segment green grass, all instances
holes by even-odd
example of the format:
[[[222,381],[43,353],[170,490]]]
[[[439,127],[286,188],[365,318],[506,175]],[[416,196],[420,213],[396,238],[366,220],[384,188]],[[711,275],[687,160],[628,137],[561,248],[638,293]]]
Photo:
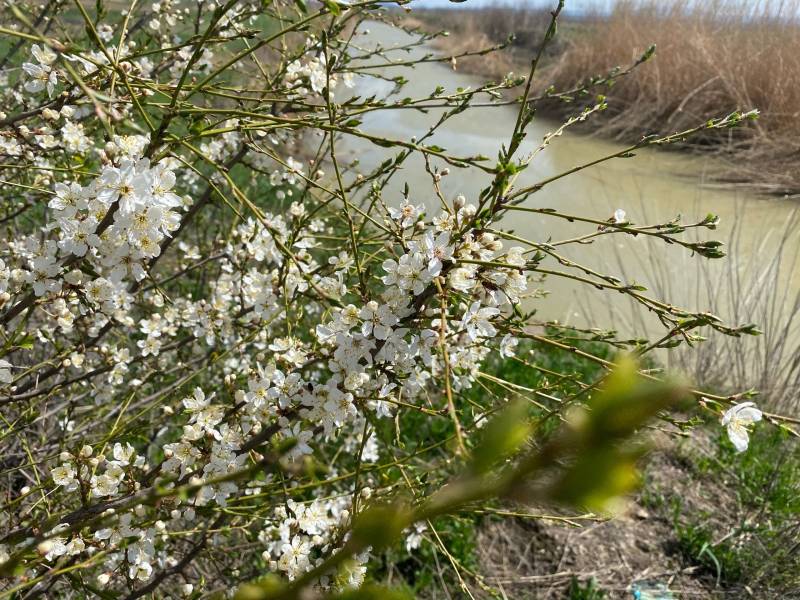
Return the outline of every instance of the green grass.
[[[742,578],[742,566],[736,553],[727,543],[714,543],[715,531],[699,522],[691,522],[687,524],[676,522],[675,531],[677,546],[680,553],[687,562],[695,566],[701,567],[705,573],[715,576],[718,584],[722,584],[727,587],[739,583]],[[709,515],[692,515],[691,518],[706,517]]]
[[[454,561],[464,579],[471,582],[473,573],[478,570],[477,533],[479,518],[475,515],[443,517],[434,521],[433,526],[449,556],[444,553],[430,528],[426,533],[427,541],[423,541],[419,548],[408,552],[403,545],[385,553],[381,566],[371,574],[373,578],[380,581],[388,575],[389,565],[403,578],[406,588],[415,594],[438,587],[442,581],[452,592],[457,594],[460,588],[453,566]]]
[[[577,578],[573,577],[571,581],[567,596],[568,600],[603,600],[608,597],[606,592],[599,587],[593,578],[582,584]]]
[[[745,453],[736,454],[723,432],[717,434],[711,455],[696,456],[692,463],[699,486],[713,479],[718,488],[724,482],[724,494],[731,495],[719,504],[731,513],[724,516],[725,529],[721,530],[712,523],[719,522],[720,514],[693,513],[691,507],[678,497],[671,497],[674,530],[679,552],[687,563],[697,566],[717,580],[722,587],[735,589],[747,584],[750,588],[777,594],[800,587],[800,557],[797,552],[797,541],[800,537],[800,446],[781,432],[762,425],[752,436],[750,447]]]

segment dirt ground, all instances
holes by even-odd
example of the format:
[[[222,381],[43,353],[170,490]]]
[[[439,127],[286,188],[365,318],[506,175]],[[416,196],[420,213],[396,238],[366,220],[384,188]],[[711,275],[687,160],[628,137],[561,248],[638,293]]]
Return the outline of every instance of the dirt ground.
[[[571,524],[562,521],[516,518],[486,523],[478,533],[479,564],[486,583],[500,590],[507,598],[515,600],[569,598],[568,591],[573,577],[585,583],[593,578],[606,595],[602,598],[632,598],[638,600],[661,600],[683,598],[761,598],[758,593],[747,589],[723,590],[717,586],[714,574],[687,562],[681,554],[669,509],[655,506],[646,497],[679,495],[690,508],[690,514],[712,513],[711,521],[719,520],[720,538],[725,534],[725,523],[735,511],[724,481],[697,480],[679,449],[674,447],[653,454],[646,468],[646,491],[633,500],[622,515],[606,521],[582,521]]]

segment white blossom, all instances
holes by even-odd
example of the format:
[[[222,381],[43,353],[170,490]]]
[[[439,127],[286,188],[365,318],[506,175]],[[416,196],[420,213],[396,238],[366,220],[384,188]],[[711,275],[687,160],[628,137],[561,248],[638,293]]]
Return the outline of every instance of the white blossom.
[[[755,423],[762,419],[762,413],[753,402],[745,402],[736,405],[726,411],[722,418],[722,425],[726,427],[727,433],[737,452],[743,452],[748,449],[749,441],[749,428]]]

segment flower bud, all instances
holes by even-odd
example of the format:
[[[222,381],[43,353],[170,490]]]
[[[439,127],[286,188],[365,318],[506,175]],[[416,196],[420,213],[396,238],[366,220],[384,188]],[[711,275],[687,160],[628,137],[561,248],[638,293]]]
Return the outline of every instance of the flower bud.
[[[45,556],[53,549],[54,543],[52,540],[44,540],[37,545],[37,551],[40,555]]]
[[[113,142],[110,141],[105,144],[104,149],[105,154],[111,159],[115,157],[118,151],[117,145]]]

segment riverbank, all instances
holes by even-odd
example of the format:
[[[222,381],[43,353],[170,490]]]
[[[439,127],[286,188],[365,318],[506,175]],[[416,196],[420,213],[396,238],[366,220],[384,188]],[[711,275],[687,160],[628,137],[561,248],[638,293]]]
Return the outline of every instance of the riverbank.
[[[691,4],[684,0],[667,3],[650,0],[620,1],[611,13],[562,18],[558,36],[546,53],[538,79],[540,91],[552,83],[558,91],[632,63],[652,44],[656,44],[656,56],[610,87],[596,87],[595,92],[607,96],[609,108],[581,125],[582,129],[622,142],[636,141],[645,133],[668,134],[694,126],[709,118],[738,110],[760,109],[761,118],[750,127],[698,136],[682,145],[682,150],[718,156],[725,166],[716,179],[729,183],[751,186],[764,192],[783,195],[800,192],[800,34],[800,26],[778,16],[798,12],[798,1],[760,3],[759,11],[743,10],[730,0]],[[526,73],[549,19],[549,12],[500,4],[478,9],[429,9],[413,11],[404,24],[431,31],[448,30],[450,35],[435,39],[438,49],[452,56],[505,42],[512,32],[517,37],[506,49],[488,55],[457,60],[454,68],[490,79],[500,79],[509,72]],[[593,101],[595,93],[572,103],[550,102],[539,107],[547,115],[560,117],[577,112],[577,107]]]
[[[620,207],[634,223],[666,223],[682,214],[685,223],[697,222],[711,212],[720,218],[712,237],[724,243],[730,259],[702,261],[679,248],[639,237],[594,239],[591,252],[574,256],[587,268],[647,287],[657,297],[688,309],[710,312],[730,324],[756,323],[766,335],[733,339],[707,332],[711,338],[685,355],[675,350],[662,357],[665,363],[699,381],[739,391],[757,386],[779,413],[797,414],[797,399],[800,395],[800,307],[800,268],[800,242],[796,201],[756,194],[751,188],[713,185],[709,177],[725,167],[715,157],[648,149],[640,150],[633,159],[611,160],[550,183],[529,200],[530,207],[557,207],[566,214],[582,215],[605,221]],[[536,310],[539,317],[581,328],[600,326],[615,330],[622,339],[663,336],[663,324],[649,313],[635,310],[623,294],[609,294],[565,277],[553,276],[542,286],[548,293],[532,298],[524,309]],[[477,87],[481,79],[443,62],[425,62],[410,68],[401,66],[372,69],[356,78],[355,94],[383,99],[427,98],[438,85],[447,91]],[[454,116],[438,127],[430,141],[444,149],[464,149],[473,155],[496,156],[516,124],[517,106],[486,103]],[[576,167],[621,152],[626,146],[597,135],[576,134],[572,129],[553,142],[516,181],[518,187],[530,186]],[[438,122],[442,111],[398,109],[364,115],[362,129],[372,135],[393,139],[421,138]],[[526,240],[567,240],[587,233],[582,224],[531,213],[513,214],[514,234]],[[378,22],[370,22],[370,37],[360,43],[401,49],[403,61],[429,56],[430,47],[411,46],[418,37]],[[382,150],[361,138],[345,138],[341,150],[342,161],[358,161],[357,172],[369,173],[394,156],[391,149]],[[431,185],[424,159],[410,156],[400,177],[394,178],[384,189],[385,197],[399,201],[405,189],[424,190]],[[460,194],[471,200],[487,185],[486,174],[478,170],[460,169],[452,176],[442,178],[438,185],[447,199]],[[519,154],[534,152],[542,139],[559,125],[540,114],[529,126]],[[420,191],[415,196],[432,212],[438,210],[439,199]],[[401,91],[394,91],[394,80],[402,77],[406,82]]]
[[[443,598],[519,598],[543,600],[569,599],[609,600],[613,598],[705,598],[712,599],[751,598],[795,598],[800,580],[800,556],[796,551],[800,495],[800,446],[797,441],[765,427],[755,428],[747,453],[737,454],[718,421],[711,419],[684,438],[653,432],[649,437],[652,450],[642,462],[640,491],[629,498],[623,511],[613,517],[565,511],[550,505],[504,503],[487,510],[462,512],[457,519],[434,520],[430,526],[449,555],[440,557],[434,544],[421,547],[419,554],[396,553],[389,573],[405,583],[419,600],[439,600]],[[544,372],[571,372],[590,379],[603,374],[599,367],[550,347],[522,343],[517,353],[521,358],[530,352]],[[487,363],[488,373],[518,386],[536,385],[520,362]],[[457,564],[462,574],[459,579],[438,568],[442,558]],[[505,394],[509,392],[487,380],[487,389],[475,388],[476,397],[488,392]],[[611,358],[612,352],[596,345],[590,351]],[[700,412],[689,412],[683,417],[704,418]],[[422,435],[424,427],[414,428],[414,435]],[[560,384],[556,393],[568,393]]]
[[[451,598],[610,598],[654,595],[664,598],[787,598],[797,586],[797,553],[791,550],[796,537],[798,446],[763,427],[756,428],[748,454],[736,455],[717,419],[681,444],[656,438],[661,451],[650,456],[641,491],[624,516],[609,520],[586,516],[564,521],[540,516],[568,516],[549,506],[503,504],[486,511],[465,511],[455,519],[432,521],[426,540],[417,551],[394,550],[374,577],[407,587],[420,600]],[[652,245],[641,236],[621,239],[599,238],[571,257],[591,269],[651,288],[654,297],[715,314],[732,324],[758,322],[766,335],[725,341],[713,338],[682,357],[671,351],[662,364],[671,371],[683,371],[706,390],[740,391],[755,385],[764,392],[758,405],[781,414],[797,415],[797,340],[780,334],[791,330],[800,271],[795,269],[797,238],[792,202],[761,197],[746,190],[722,190],[702,186],[705,160],[647,148],[631,160],[610,161],[547,185],[527,202],[528,207],[556,207],[564,213],[607,219],[621,206],[635,223],[662,223],[680,214],[690,223],[713,211],[722,220],[713,237],[725,241],[732,259],[703,262],[674,246]],[[400,109],[365,114],[360,129],[376,137],[405,140],[424,136],[437,126],[429,142],[451,150],[495,157],[514,128],[517,107],[485,103],[437,125],[443,111]],[[478,84],[458,60],[456,67],[432,61],[409,67],[388,65],[423,58],[431,48],[412,46],[415,38],[379,22],[370,22],[362,46],[387,48],[387,66],[358,75],[354,93],[381,101],[426,98],[439,86],[447,93]],[[630,305],[621,294],[605,292],[555,276],[535,286],[550,293],[535,296],[522,310],[535,309],[537,318],[585,326],[617,328],[622,339],[647,331],[654,340],[663,335],[663,325]],[[513,397],[513,390],[535,389],[546,376],[554,398],[571,397],[570,380],[598,381],[602,368],[549,345],[521,343],[516,359],[484,365],[489,377],[473,388],[470,403],[486,396]],[[621,144],[568,132],[548,147],[516,181],[521,188],[619,151]],[[439,206],[424,159],[411,155],[398,175],[381,190],[384,200],[398,203],[408,192],[432,214]],[[521,239],[559,241],[586,234],[583,224],[521,212],[507,223]],[[370,173],[395,153],[353,136],[343,140],[338,156],[357,173]],[[472,201],[488,181],[480,170],[460,169],[436,182],[445,199],[461,194]],[[537,117],[528,130],[519,154],[531,153],[555,122]],[[405,426],[403,445],[428,444],[422,414],[419,426]],[[610,360],[614,348],[592,346],[591,352]],[[538,373],[532,377],[525,363],[535,363]],[[764,366],[762,374],[739,366]],[[550,378],[551,373],[570,373],[571,378]],[[401,78],[406,83],[398,90],[394,82]]]
[[[488,584],[502,588],[509,598],[609,600],[613,598],[705,598],[709,599],[756,598],[796,598],[798,558],[792,550],[797,523],[796,475],[789,471],[800,457],[798,444],[759,432],[749,455],[735,455],[713,428],[697,432],[690,440],[666,443],[664,448],[648,456],[641,489],[622,514],[610,520],[571,520],[518,518],[481,524],[475,544],[478,568]],[[518,513],[552,515],[552,509],[520,507]],[[774,462],[782,456],[788,457],[786,462]]]

